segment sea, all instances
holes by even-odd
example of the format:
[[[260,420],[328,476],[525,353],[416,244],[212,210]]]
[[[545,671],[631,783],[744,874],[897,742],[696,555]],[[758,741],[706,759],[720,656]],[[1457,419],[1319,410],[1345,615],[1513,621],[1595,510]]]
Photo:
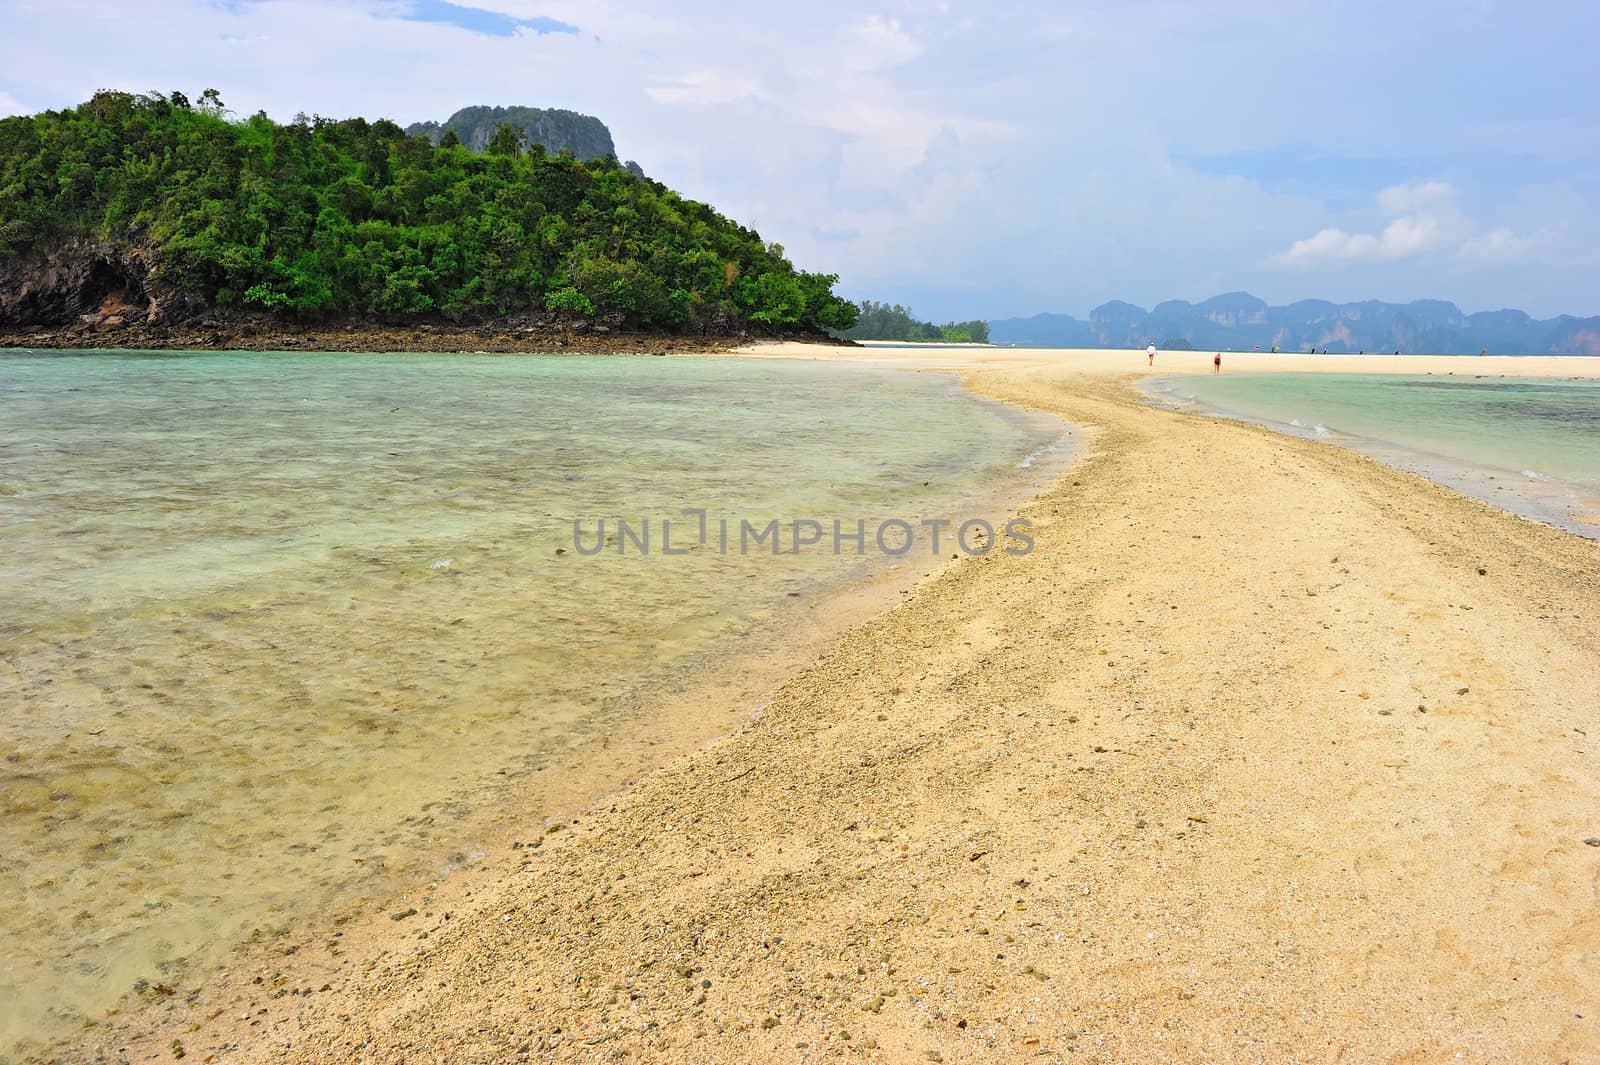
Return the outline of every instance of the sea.
[[[925,536],[901,555],[901,526],[966,518],[1026,494],[1025,481],[1072,446],[1063,425],[969,396],[950,375],[800,361],[632,357],[276,353],[16,352],[0,355],[0,1060],[20,1058],[140,997],[181,992],[241,943],[288,934],[475,861],[491,823],[542,825],[533,780],[572,771],[601,743],[639,728],[687,678],[784,635],[817,598],[935,553]],[[938,557],[999,542],[977,535],[958,549],[946,536]],[[776,520],[778,537],[740,545]],[[730,727],[755,707],[728,706]]]
[[[1600,383],[1590,379],[1457,374],[1236,373],[1159,378],[1146,385],[1147,392],[1161,401],[1252,421],[1300,436],[1344,444],[1390,464],[1406,468],[1505,509],[1592,538],[1600,538]]]

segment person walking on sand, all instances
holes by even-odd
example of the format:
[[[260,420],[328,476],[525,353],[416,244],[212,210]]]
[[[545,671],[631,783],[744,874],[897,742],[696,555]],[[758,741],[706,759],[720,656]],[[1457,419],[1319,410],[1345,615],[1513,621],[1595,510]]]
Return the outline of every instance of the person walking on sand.
[[[1157,347],[1152,343],[1147,347],[1146,352],[1148,359],[1148,365],[1153,367],[1154,359],[1157,353]]]
[[[1220,352],[1215,354],[1213,362],[1213,370],[1214,374],[1219,374],[1222,361],[1222,356]]]

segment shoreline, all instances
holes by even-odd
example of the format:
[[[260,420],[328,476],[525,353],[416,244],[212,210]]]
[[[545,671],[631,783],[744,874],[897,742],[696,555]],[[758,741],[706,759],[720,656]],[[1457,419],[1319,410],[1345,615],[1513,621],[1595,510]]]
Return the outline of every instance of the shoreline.
[[[485,326],[430,324],[393,327],[367,323],[333,327],[305,326],[255,318],[169,327],[128,326],[111,328],[83,326],[0,330],[0,354],[62,351],[283,352],[535,354],[624,354],[663,355],[671,353],[709,354],[728,351],[753,342],[746,334],[700,335],[614,329],[602,324],[578,323],[566,328],[543,326]],[[785,343],[851,346],[830,337],[794,335],[780,338]]]
[[[1346,447],[1392,467],[1420,475],[1440,485],[1511,513],[1591,540],[1600,539],[1600,499],[1582,485],[1550,476],[1533,477],[1513,467],[1489,466],[1376,437],[1350,433],[1334,427],[1310,428],[1269,418],[1253,416],[1185,394],[1180,396],[1172,386],[1181,377],[1155,377],[1141,382],[1140,389],[1153,404],[1181,412],[1189,412],[1257,425],[1284,435]]]
[[[1033,1055],[1229,1061],[1333,1052],[1447,1061],[1461,1049],[1498,1050],[1515,1060],[1600,1049],[1582,1000],[1598,936],[1583,912],[1596,788],[1583,768],[1600,634],[1595,545],[1511,517],[1363,457],[1247,426],[1148,409],[1129,385],[1139,374],[1003,353],[960,369],[971,391],[1088,426],[1089,446],[1020,512],[1036,518],[1042,551],[946,565],[900,604],[845,632],[740,731],[649,773],[594,816],[550,838],[460,913],[426,902],[366,972],[339,972],[325,993],[285,988],[231,1028],[251,1041],[220,1060],[400,1061],[431,1053],[583,1061],[624,1049],[654,1060],[829,1055],[887,1060]],[[214,1006],[204,995],[138,1043],[133,1060],[162,1057],[170,1037],[218,1049],[219,1025],[176,1036]],[[1313,515],[1280,487],[1312,481],[1337,508]]]
[[[514,873],[527,857],[517,852],[543,845],[543,833],[563,830],[627,793],[640,778],[670,762],[714,747],[758,717],[771,691],[804,667],[814,665],[843,633],[890,609],[953,562],[948,554],[930,554],[924,546],[901,559],[880,559],[860,572],[840,574],[761,627],[726,639],[696,662],[683,665],[661,687],[638,693],[639,705],[625,717],[584,731],[568,748],[553,751],[500,802],[463,822],[463,845],[473,857],[389,895],[353,896],[334,909],[297,917],[248,941],[225,946],[212,961],[169,981],[185,996],[204,993],[211,1020],[230,1011],[218,1003],[242,1003],[265,985],[280,988],[286,980],[314,987],[352,965],[366,965],[409,935],[399,924],[410,900],[425,898],[430,905],[466,906],[475,892]],[[1050,439],[948,501],[950,512],[989,519],[996,529],[1075,457],[1073,428],[1048,415],[1031,412],[970,392],[956,374],[941,373],[943,387],[1037,435],[1049,422]],[[165,994],[130,994],[108,1005],[104,1021],[89,1027],[102,1051],[140,1029],[161,1029],[159,1018],[177,1004]],[[48,1044],[44,1056],[84,1044],[84,1035]]]

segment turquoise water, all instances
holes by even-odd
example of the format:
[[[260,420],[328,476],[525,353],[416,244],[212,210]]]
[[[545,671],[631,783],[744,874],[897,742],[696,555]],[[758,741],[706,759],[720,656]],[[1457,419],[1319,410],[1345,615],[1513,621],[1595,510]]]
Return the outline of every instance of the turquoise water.
[[[94,1019],[133,987],[182,984],[231,945],[438,874],[472,853],[476,814],[517,802],[518,783],[584,738],[622,730],[664,689],[757,633],[780,631],[797,598],[867,574],[881,559],[811,555],[581,555],[573,549],[573,520],[674,518],[688,506],[751,520],[953,516],[1061,432],[967,396],[948,377],[804,363],[541,356],[75,353],[0,355],[0,995],[0,1058]]]
[[[1260,421],[1303,435],[1338,440],[1509,508],[1591,536],[1600,530],[1600,381],[1486,376],[1481,375],[1285,374],[1234,374],[1164,379],[1157,387],[1164,395],[1191,401],[1218,412]]]

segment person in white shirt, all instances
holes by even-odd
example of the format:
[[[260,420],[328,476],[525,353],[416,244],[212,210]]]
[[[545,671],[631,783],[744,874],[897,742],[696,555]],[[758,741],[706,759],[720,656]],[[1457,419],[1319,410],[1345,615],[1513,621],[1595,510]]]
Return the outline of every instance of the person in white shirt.
[[[1146,351],[1148,358],[1148,365],[1153,366],[1155,355],[1156,357],[1157,349],[1153,343],[1147,347]]]

